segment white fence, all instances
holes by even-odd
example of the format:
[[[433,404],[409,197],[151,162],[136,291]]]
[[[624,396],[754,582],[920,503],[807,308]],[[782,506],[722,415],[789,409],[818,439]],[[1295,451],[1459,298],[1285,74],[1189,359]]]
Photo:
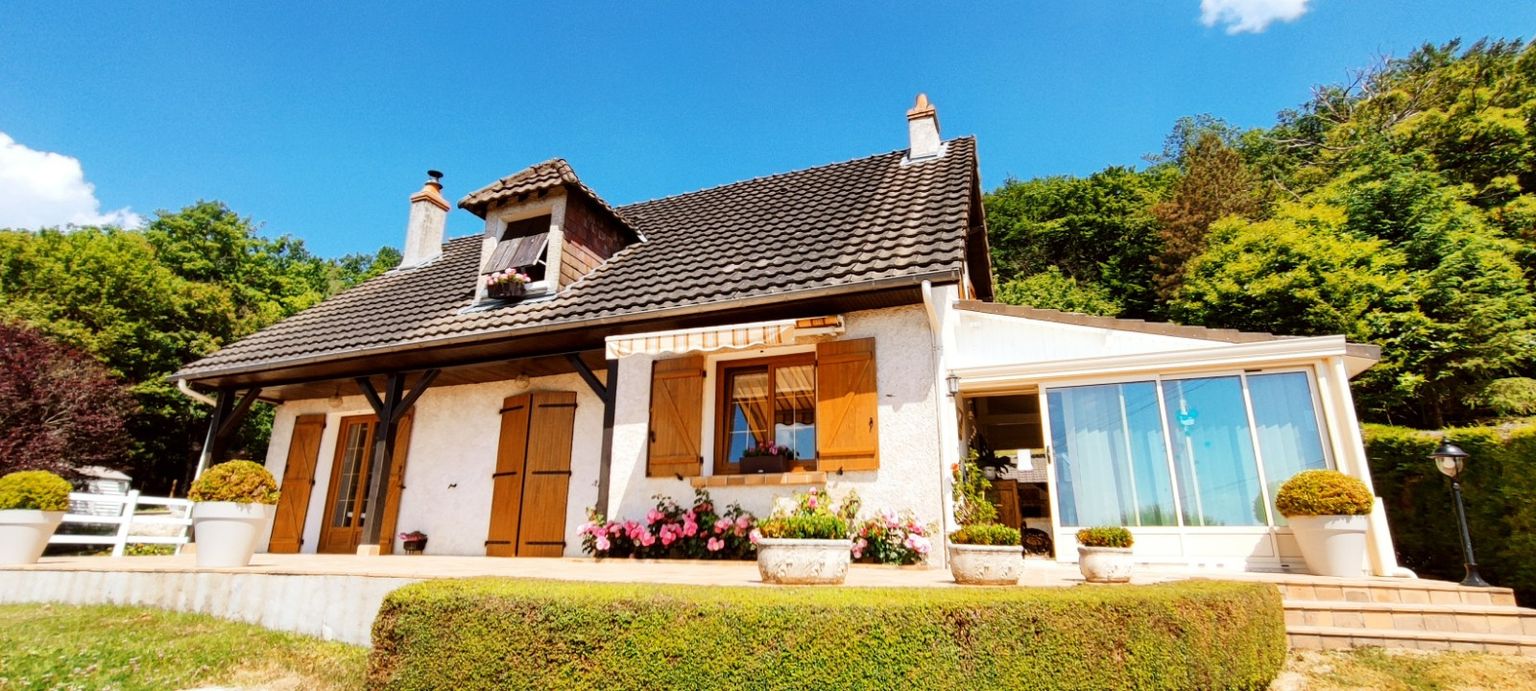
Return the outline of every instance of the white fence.
[[[116,525],[115,534],[92,535],[84,534],[54,534],[49,544],[96,545],[109,545],[113,546],[112,557],[123,556],[127,544],[175,545],[177,553],[188,541],[187,533],[190,525],[191,502],[187,499],[141,496],[136,489],[124,495],[81,493],[70,493],[71,510],[62,520],[67,524]],[[139,506],[154,507],[141,510]],[[116,507],[116,511],[102,509]]]

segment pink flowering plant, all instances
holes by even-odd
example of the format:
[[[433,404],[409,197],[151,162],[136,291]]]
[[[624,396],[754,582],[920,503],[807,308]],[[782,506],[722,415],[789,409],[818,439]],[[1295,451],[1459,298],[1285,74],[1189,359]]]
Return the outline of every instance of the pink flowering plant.
[[[920,524],[910,511],[900,513],[886,509],[856,525],[853,536],[852,558],[858,562],[909,565],[924,562],[931,549],[931,537],[935,531],[934,527]]]
[[[753,534],[753,538],[842,540],[849,538],[849,526],[857,515],[860,507],[860,501],[856,493],[850,491],[840,502],[835,502],[824,488],[818,488],[794,495],[786,502],[781,502],[770,517],[762,522],[758,531]]]
[[[691,507],[685,508],[669,497],[656,495],[657,503],[642,520],[610,521],[592,512],[587,523],[580,528],[583,551],[598,558],[616,557],[622,558],[750,559],[755,557],[755,546],[750,537],[756,526],[756,518],[734,503],[720,511],[706,490],[698,489]]]
[[[772,441],[764,443],[760,442],[753,445],[744,450],[742,454],[743,457],[752,456],[777,456],[787,460],[793,460],[796,455],[793,449],[789,447],[780,445]]]
[[[532,279],[528,274],[521,272],[514,268],[509,268],[504,270],[494,272],[484,275],[483,279],[484,283],[487,287],[511,284],[525,284],[530,283]]]

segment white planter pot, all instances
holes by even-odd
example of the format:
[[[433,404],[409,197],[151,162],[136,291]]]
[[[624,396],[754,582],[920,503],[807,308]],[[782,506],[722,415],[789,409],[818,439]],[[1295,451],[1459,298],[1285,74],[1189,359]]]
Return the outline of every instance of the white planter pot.
[[[1078,545],[1080,571],[1086,580],[1093,583],[1129,583],[1134,567],[1134,561],[1131,548],[1090,547]]]
[[[65,515],[64,511],[45,511],[29,509],[0,510],[0,565],[22,565],[35,563],[42,554],[49,540]]]
[[[1286,517],[1296,538],[1308,569],[1314,575],[1341,577],[1359,577],[1364,574],[1367,543],[1368,516],[1304,516]]]
[[[777,539],[764,538],[757,543],[757,562],[761,577],[765,583],[780,584],[840,584],[844,582],[850,562],[851,542],[847,540]]]
[[[192,516],[195,537],[197,565],[202,568],[224,568],[243,567],[248,565],[265,530],[275,514],[275,505],[249,504],[230,502],[200,502],[193,505]]]
[[[1021,546],[990,546],[950,544],[948,548],[949,556],[949,569],[957,583],[969,585],[1016,585],[1021,576],[1025,565]]]

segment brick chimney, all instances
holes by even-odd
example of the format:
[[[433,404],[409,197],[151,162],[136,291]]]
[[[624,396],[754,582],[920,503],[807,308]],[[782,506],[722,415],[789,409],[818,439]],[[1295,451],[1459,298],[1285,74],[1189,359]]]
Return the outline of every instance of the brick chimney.
[[[925,94],[919,93],[913,108],[908,111],[909,147],[908,160],[915,161],[941,156],[943,149],[936,110]]]
[[[446,217],[450,207],[441,194],[442,186],[440,179],[443,174],[435,170],[428,170],[428,179],[420,190],[410,197],[410,208],[405,242],[402,252],[401,269],[418,266],[440,255],[445,231]]]

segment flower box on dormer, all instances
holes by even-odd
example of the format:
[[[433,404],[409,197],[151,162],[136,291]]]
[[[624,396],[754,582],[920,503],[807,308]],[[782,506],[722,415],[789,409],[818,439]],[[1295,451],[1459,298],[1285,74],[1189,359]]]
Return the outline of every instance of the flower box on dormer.
[[[489,297],[499,299],[519,299],[526,295],[527,283],[508,282],[506,283],[494,283],[487,286],[487,293]]]

